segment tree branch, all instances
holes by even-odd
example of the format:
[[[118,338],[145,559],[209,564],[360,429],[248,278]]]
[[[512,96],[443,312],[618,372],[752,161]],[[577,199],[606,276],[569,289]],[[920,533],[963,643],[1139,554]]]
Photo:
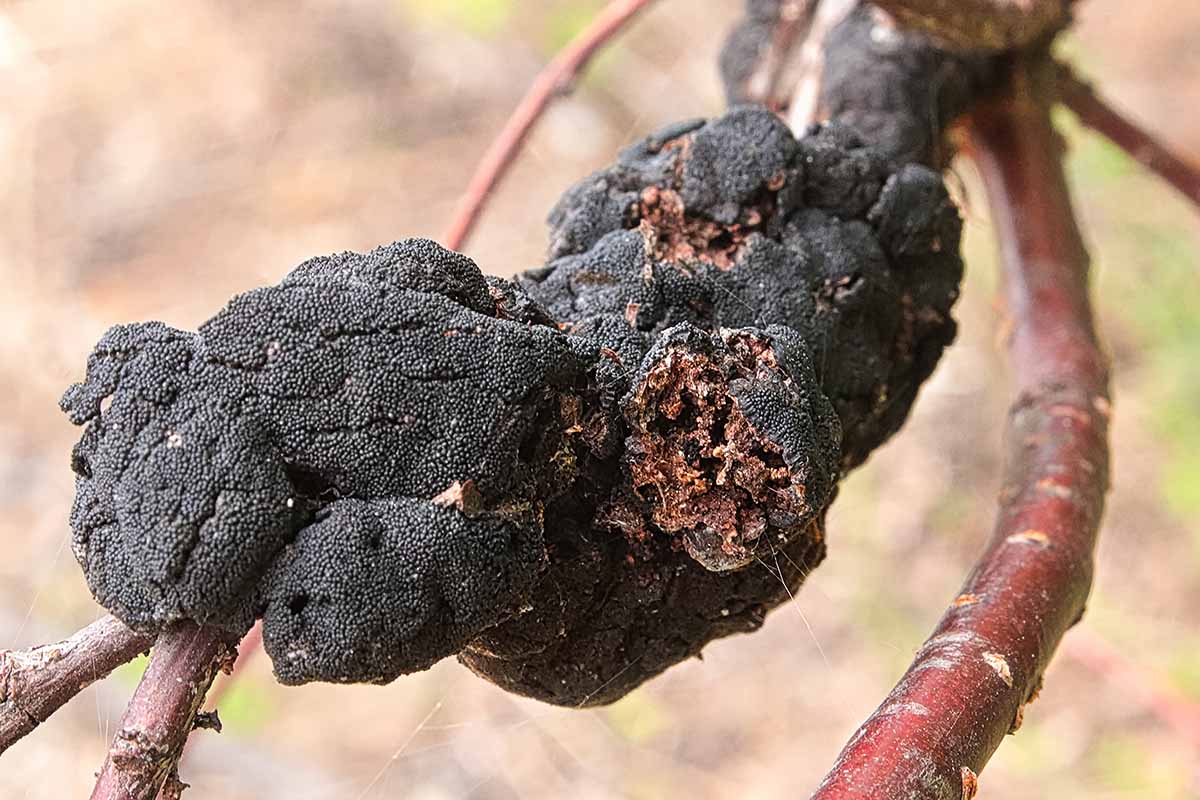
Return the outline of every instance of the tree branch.
[[[1030,44],[1064,27],[1069,21],[1071,0],[872,0],[875,4],[889,13],[902,24],[930,35],[953,48],[975,51],[1004,51]]]
[[[615,36],[635,15],[649,5],[654,0],[612,0],[594,21],[564,48],[538,75],[483,158],[458,204],[450,224],[442,238],[442,244],[450,250],[460,250],[470,235],[491,193],[510,167],[529,132],[554,98],[567,92],[573,82],[598,50]]]
[[[1077,116],[1082,124],[1105,137],[1149,170],[1165,180],[1194,204],[1200,207],[1200,166],[1184,160],[1167,149],[1148,132],[1131,121],[1100,97],[1089,83],[1079,78],[1069,66],[1060,64],[1058,68],[1058,89],[1061,101]]]
[[[93,682],[105,677],[114,669],[148,650],[153,642],[153,636],[134,632],[112,616],[105,616],[65,640],[20,651],[0,651],[0,754],[31,732],[73,697]]]
[[[162,633],[155,643],[150,663],[124,714],[92,794],[92,800],[153,800],[169,778],[174,777],[176,764],[196,719],[196,714],[218,670],[232,665],[233,650],[228,634],[215,628],[182,622]],[[181,785],[175,777],[172,789],[177,794]]]
[[[1019,727],[1024,705],[1037,694],[1045,668],[1064,632],[1081,617],[1092,580],[1094,550],[1107,482],[1107,363],[1097,344],[1087,294],[1087,257],[1073,214],[1061,161],[1060,144],[1049,119],[1051,75],[1021,65],[1010,97],[974,112],[969,142],[985,182],[1002,251],[1008,307],[1014,323],[1010,345],[1017,395],[1007,433],[1009,453],[995,534],[960,592],[897,686],[853,737],[816,794],[818,800],[973,797],[978,774],[1006,734]]]

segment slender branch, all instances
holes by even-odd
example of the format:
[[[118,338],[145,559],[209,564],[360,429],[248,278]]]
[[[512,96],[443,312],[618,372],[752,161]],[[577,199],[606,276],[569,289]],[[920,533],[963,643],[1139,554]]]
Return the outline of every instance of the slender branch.
[[[873,0],[875,4],[895,17],[900,23],[933,36],[951,47],[974,51],[1004,51],[1030,44],[1064,27],[1069,21],[1071,0]]]
[[[1073,213],[1061,161],[1060,144],[1050,122],[1049,75],[1020,64],[1011,96],[974,112],[969,143],[985,182],[1002,251],[1008,307],[1014,323],[1010,345],[1017,395],[1007,431],[1009,454],[995,533],[961,591],[894,690],[852,738],[816,794],[819,800],[871,797],[881,800],[973,797],[977,775],[1006,734],[1019,727],[1024,706],[1037,694],[1045,668],[1065,631],[1080,618],[1091,584],[1094,550],[1107,482],[1107,364],[1096,342],[1087,294],[1087,257]]]
[[[148,650],[153,642],[152,635],[136,633],[111,616],[105,616],[63,641],[20,651],[0,651],[0,754],[31,732],[73,697],[93,682],[105,677],[114,669]]]
[[[1154,136],[1130,120],[1100,97],[1089,83],[1081,79],[1067,65],[1059,65],[1058,88],[1061,102],[1077,116],[1082,124],[1104,136],[1145,167],[1165,180],[1194,204],[1200,207],[1200,165],[1177,156],[1160,143]]]
[[[92,800],[153,800],[169,778],[173,778],[171,790],[178,794],[180,785],[174,770],[189,734],[195,725],[197,713],[218,670],[230,666],[233,651],[226,632],[184,621],[162,633],[155,643],[150,663],[124,714],[92,794]]]
[[[598,50],[609,41],[636,15],[655,0],[612,0],[591,24],[571,41],[538,75],[483,158],[458,204],[451,222],[442,238],[442,244],[452,250],[460,250],[470,235],[491,193],[512,164],[529,132],[553,99],[569,91],[572,83]]]

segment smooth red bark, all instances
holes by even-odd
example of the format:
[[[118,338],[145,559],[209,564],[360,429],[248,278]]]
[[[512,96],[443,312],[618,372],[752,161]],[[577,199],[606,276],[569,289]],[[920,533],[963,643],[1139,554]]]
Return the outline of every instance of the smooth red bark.
[[[1010,346],[1016,395],[1007,430],[1008,458],[995,532],[959,594],[892,693],[854,735],[814,797],[819,799],[948,800],[974,796],[977,775],[1006,735],[1019,727],[1025,705],[1040,689],[1043,673],[1064,632],[1081,617],[1092,580],[1094,549],[1108,481],[1108,364],[1097,343],[1087,293],[1087,257],[1075,220],[1062,167],[1061,143],[1050,122],[1050,80],[1044,69],[1020,67],[1011,95],[972,114],[969,149],[984,179],[1001,248],[1012,327]]]

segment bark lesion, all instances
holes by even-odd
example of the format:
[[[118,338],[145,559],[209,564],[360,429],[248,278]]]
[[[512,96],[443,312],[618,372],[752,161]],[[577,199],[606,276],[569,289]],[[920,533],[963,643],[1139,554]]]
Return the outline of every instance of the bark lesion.
[[[627,446],[628,492],[607,513],[620,529],[640,540],[650,531],[663,533],[708,569],[730,570],[749,564],[761,547],[764,552],[805,532],[815,510],[806,499],[803,478],[786,464],[781,445],[770,440],[748,420],[729,383],[768,378],[760,373],[779,374],[779,366],[769,343],[750,333],[732,333],[725,343],[731,348],[719,358],[680,347],[670,351],[645,373],[627,408],[635,429]],[[630,519],[639,522],[631,532]]]

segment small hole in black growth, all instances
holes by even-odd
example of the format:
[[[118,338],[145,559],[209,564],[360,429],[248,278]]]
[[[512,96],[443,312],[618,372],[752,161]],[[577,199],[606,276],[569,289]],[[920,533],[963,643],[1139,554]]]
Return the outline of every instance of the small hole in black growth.
[[[302,593],[294,596],[288,601],[288,609],[294,614],[300,614],[308,604],[309,598],[307,594]]]

